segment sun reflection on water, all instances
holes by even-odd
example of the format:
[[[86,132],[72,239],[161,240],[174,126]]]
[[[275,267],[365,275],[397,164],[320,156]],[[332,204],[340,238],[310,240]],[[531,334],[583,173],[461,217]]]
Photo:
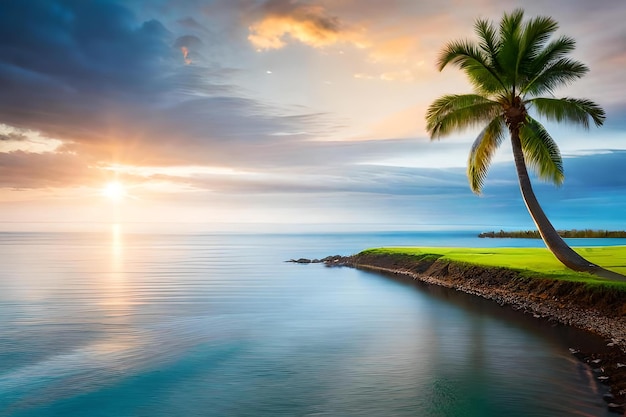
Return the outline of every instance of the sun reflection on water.
[[[112,271],[116,276],[122,274],[123,257],[124,241],[123,243],[122,229],[120,223],[112,224],[111,243],[111,261]]]
[[[101,295],[100,304],[111,310],[109,314],[114,315],[126,313],[132,306],[131,292],[129,290],[129,283],[127,279],[124,265],[125,259],[125,242],[122,225],[117,223],[111,225],[110,246],[110,260],[109,273],[105,275],[106,278],[101,282],[101,286],[99,290]]]

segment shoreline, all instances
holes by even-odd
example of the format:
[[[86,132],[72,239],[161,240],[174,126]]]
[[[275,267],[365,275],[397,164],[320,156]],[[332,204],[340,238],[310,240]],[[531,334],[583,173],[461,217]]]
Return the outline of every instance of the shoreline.
[[[609,410],[626,417],[626,295],[604,294],[591,291],[582,284],[556,281],[552,279],[523,277],[514,270],[501,267],[487,267],[468,265],[445,260],[412,258],[408,256],[360,253],[350,256],[330,256],[320,260],[312,261],[305,259],[291,261],[301,263],[318,262],[330,267],[343,266],[375,272],[403,281],[423,283],[448,288],[490,300],[539,319],[547,320],[588,332],[605,339],[607,345],[603,351],[586,352],[577,347],[571,347],[569,352],[591,367],[596,379],[609,387],[610,393],[603,396]]]

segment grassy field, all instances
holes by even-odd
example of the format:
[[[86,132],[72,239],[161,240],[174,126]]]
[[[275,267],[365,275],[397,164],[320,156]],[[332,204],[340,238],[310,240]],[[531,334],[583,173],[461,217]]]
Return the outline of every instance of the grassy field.
[[[413,255],[417,256],[436,255],[443,259],[458,262],[491,267],[504,267],[522,271],[524,275],[545,277],[591,283],[611,284],[626,289],[626,282],[613,282],[584,273],[573,272],[564,267],[547,249],[541,248],[450,248],[428,247],[401,247],[399,248],[388,248],[370,249],[364,252],[373,253]],[[573,248],[588,260],[610,270],[626,275],[626,246]]]

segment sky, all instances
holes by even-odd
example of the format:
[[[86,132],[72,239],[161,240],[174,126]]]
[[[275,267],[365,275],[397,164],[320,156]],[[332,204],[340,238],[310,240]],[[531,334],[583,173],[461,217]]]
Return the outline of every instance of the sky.
[[[591,71],[582,79],[558,91],[554,95],[592,99],[607,111],[606,125],[591,130],[546,124],[564,156],[565,182],[560,188],[533,179],[539,200],[557,228],[626,228],[626,79],[622,74],[626,61],[626,3],[622,0],[525,0],[420,1],[410,0],[126,0],[5,0],[0,7],[0,229],[71,227],[66,224],[193,224],[200,228],[224,229],[239,223],[244,230],[263,223],[267,230],[325,225],[333,229],[463,229],[491,230],[533,227],[519,193],[509,145],[501,146],[480,196],[471,193],[465,174],[467,155],[479,128],[431,142],[425,128],[425,111],[433,100],[447,93],[471,93],[471,86],[457,68],[436,69],[436,59],[443,46],[451,40],[473,38],[473,23],[478,17],[498,21],[502,14],[523,6],[527,16],[550,15],[560,24],[559,32],[578,41],[572,56],[588,65]]]

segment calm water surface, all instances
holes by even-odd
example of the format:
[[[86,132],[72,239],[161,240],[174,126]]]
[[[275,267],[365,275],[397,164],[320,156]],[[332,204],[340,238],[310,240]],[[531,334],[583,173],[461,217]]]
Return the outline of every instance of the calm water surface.
[[[436,289],[422,289],[358,270],[286,263],[285,259],[354,253],[370,246],[399,245],[485,246],[497,244],[510,246],[537,245],[536,241],[476,239],[473,234],[411,233],[276,235],[210,234],[127,234],[117,225],[105,233],[0,233],[0,416],[30,417],[71,416],[489,416],[607,416],[598,386],[587,368],[572,358],[567,349],[581,336],[563,328],[544,326],[482,301]]]

